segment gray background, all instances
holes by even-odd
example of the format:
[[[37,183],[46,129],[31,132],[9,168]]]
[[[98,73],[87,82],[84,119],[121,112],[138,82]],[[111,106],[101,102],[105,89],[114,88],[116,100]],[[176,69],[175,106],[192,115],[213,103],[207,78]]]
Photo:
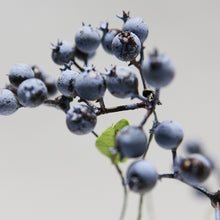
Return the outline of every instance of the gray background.
[[[74,42],[74,34],[83,22],[97,27],[101,21],[109,21],[111,27],[121,27],[122,22],[116,18],[115,14],[121,14],[122,10],[130,11],[132,16],[140,16],[148,23],[150,31],[148,39],[145,44],[146,48],[145,55],[156,47],[163,53],[168,54],[174,61],[177,71],[175,79],[171,85],[161,91],[162,106],[158,107],[158,115],[160,120],[172,119],[177,121],[183,126],[186,140],[193,138],[200,141],[209,155],[219,162],[219,112],[220,108],[219,95],[220,12],[220,2],[216,0],[191,0],[180,1],[176,0],[124,1],[77,1],[71,0],[56,1],[0,0],[1,50],[0,83],[2,88],[8,80],[7,75],[11,67],[16,63],[38,64],[56,78],[59,74],[59,67],[53,63],[50,57],[50,42],[55,42],[59,39]],[[122,201],[122,191],[120,179],[110,161],[98,153],[94,145],[95,139],[92,135],[76,136],[70,133],[66,127],[64,113],[52,108],[42,106],[34,109],[22,109],[9,117],[0,117],[0,219],[45,220],[99,219],[112,220],[118,219]],[[152,193],[147,194],[144,206],[144,218],[153,220],[160,219],[214,219],[212,209],[208,200],[196,196],[187,186],[172,180],[165,180],[158,183]],[[122,118],[128,119],[131,124],[137,125],[145,113],[142,109],[132,112],[120,113],[99,117],[96,131],[100,133],[113,123]],[[153,142],[147,158],[154,163],[160,173],[169,172],[171,164],[171,156],[169,152],[160,148]],[[104,53],[101,47],[97,51],[97,57],[91,62],[101,71],[113,64],[123,64],[114,57]],[[129,193],[129,204],[126,219],[136,220],[138,195]],[[119,100],[106,93],[107,107],[131,102],[127,100]],[[213,191],[219,187],[218,182],[212,175],[210,182]],[[122,167],[124,171],[131,162],[127,162]],[[145,127],[147,132],[151,123]]]

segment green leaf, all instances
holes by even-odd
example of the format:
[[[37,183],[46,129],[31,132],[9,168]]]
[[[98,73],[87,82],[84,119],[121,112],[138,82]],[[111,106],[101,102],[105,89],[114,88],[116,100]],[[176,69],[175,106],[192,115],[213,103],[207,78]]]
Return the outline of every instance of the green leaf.
[[[122,119],[114,125],[115,132],[117,133],[119,131],[124,127],[129,125],[129,123],[126,119]]]
[[[126,119],[122,119],[113,126],[112,126],[108,128],[96,139],[96,143],[95,144],[97,148],[102,154],[106,156],[112,160],[112,154],[110,150],[110,149],[115,147],[115,136],[117,133],[119,131],[124,127],[128,125],[129,125],[129,123]],[[116,164],[119,162],[125,162],[126,160],[127,159],[122,159],[124,160],[120,161],[120,157],[118,153],[115,157],[114,162]]]

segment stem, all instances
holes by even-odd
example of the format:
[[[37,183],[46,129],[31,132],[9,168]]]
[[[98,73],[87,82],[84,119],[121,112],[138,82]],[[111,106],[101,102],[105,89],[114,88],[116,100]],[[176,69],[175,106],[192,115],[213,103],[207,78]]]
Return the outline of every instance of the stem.
[[[121,178],[122,184],[124,191],[123,202],[120,216],[119,220],[123,220],[124,219],[127,206],[127,200],[128,194],[126,185],[126,181],[119,166],[116,163],[115,165],[116,169]]]
[[[138,216],[137,220],[141,220],[142,216],[142,211],[143,203],[143,199],[144,195],[142,194],[140,195],[139,204],[138,212]]]
[[[147,111],[147,113],[144,117],[139,126],[140,127],[142,128],[147,121],[150,116],[152,113],[152,109],[151,109]]]
[[[84,69],[75,61],[74,57],[71,61],[73,62],[73,63],[79,70],[81,73]]]
[[[175,161],[177,154],[176,149],[173,149],[172,152],[172,156],[173,166],[173,170],[175,165]]]
[[[146,152],[143,154],[142,158],[144,159],[145,158],[148,151],[149,147],[154,135],[154,133],[150,133],[149,142],[148,140],[147,148]]]
[[[220,220],[220,205],[219,201],[216,205],[215,210],[215,220]]]
[[[105,106],[103,98],[102,98],[98,100],[100,104],[101,110],[103,112],[105,112],[106,107]]]
[[[148,108],[148,104],[147,106],[146,103],[142,102],[140,103],[138,103],[126,105],[118,106],[111,108],[105,108],[105,111],[102,111],[102,109],[98,109],[100,110],[96,113],[98,115],[110,113],[114,113],[116,112],[130,110],[134,110],[140,108]]]
[[[99,135],[93,130],[91,133],[97,138]]]

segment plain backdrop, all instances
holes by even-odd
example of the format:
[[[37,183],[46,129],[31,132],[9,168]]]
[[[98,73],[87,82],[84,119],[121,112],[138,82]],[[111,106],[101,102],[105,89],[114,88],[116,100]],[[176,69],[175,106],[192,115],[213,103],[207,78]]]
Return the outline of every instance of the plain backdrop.
[[[1,29],[0,38],[0,85],[2,89],[8,81],[7,76],[11,67],[16,63],[39,64],[48,74],[57,78],[60,72],[59,67],[51,59],[51,53],[50,42],[56,43],[57,39],[71,41],[74,45],[74,35],[81,26],[82,22],[98,27],[101,21],[108,21],[110,27],[122,28],[122,21],[115,17],[122,14],[122,10],[130,11],[131,16],[141,16],[149,26],[149,36],[145,44],[145,56],[155,48],[171,57],[176,67],[176,76],[172,84],[161,90],[161,101],[163,105],[157,108],[158,116],[160,121],[170,119],[178,121],[184,129],[184,141],[178,153],[184,155],[183,147],[186,140],[195,139],[202,143],[205,151],[218,165],[220,152],[219,146],[220,78],[219,61],[220,41],[220,2],[216,0],[165,0],[108,1],[42,0],[35,1],[29,0],[0,0],[0,25]],[[65,113],[46,106],[30,109],[20,109],[13,116],[0,116],[0,219],[7,220],[68,220],[79,219],[114,220],[118,219],[122,203],[123,192],[120,179],[114,167],[109,160],[99,153],[95,146],[95,137],[90,134],[83,136],[76,136],[67,129],[65,122]],[[196,194],[187,186],[174,180],[164,180],[159,182],[153,191],[146,195],[143,211],[143,219],[157,220],[162,219],[176,220],[195,219],[214,219],[213,212],[209,200]],[[99,134],[105,129],[122,118],[127,118],[133,126],[139,124],[144,114],[143,110],[119,113],[99,117],[95,130]],[[170,171],[171,163],[171,152],[159,148],[153,140],[147,159],[154,163],[159,173],[165,173]],[[95,65],[98,70],[103,71],[112,64],[128,65],[119,61],[114,57],[104,53],[100,46],[96,56],[90,63]],[[138,203],[139,195],[130,192],[126,220],[133,220],[137,218]],[[134,101],[113,98],[107,91],[105,98],[107,107],[138,101]],[[213,175],[208,183],[211,191],[219,190],[219,180]],[[121,166],[125,173],[131,160]],[[152,119],[144,128],[148,132]],[[140,82],[140,92],[142,87]]]

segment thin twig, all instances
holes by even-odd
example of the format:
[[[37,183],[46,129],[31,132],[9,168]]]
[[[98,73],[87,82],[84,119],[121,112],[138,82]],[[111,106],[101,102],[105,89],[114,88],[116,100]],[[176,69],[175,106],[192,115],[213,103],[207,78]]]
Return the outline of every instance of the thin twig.
[[[220,220],[220,205],[219,201],[216,205],[215,210],[215,220]]]
[[[142,216],[142,211],[143,203],[143,199],[144,195],[142,194],[140,195],[139,204],[138,212],[138,216],[137,220],[141,220]]]

